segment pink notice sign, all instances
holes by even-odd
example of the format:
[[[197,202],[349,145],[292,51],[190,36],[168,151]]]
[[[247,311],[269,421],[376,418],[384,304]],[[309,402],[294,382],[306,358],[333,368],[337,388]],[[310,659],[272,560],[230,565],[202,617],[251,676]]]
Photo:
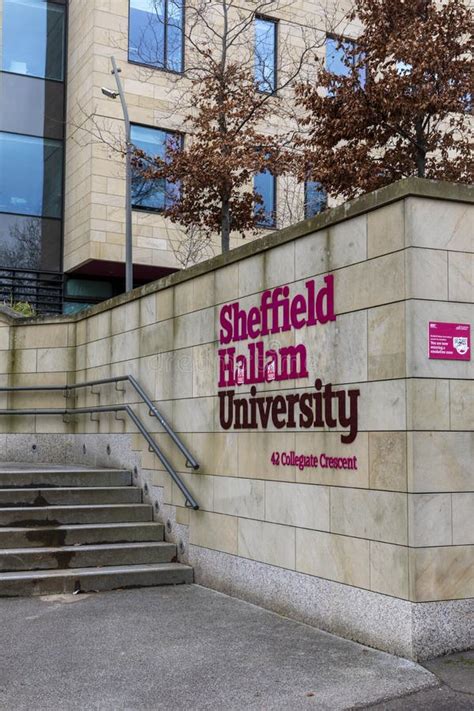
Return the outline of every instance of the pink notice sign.
[[[429,346],[429,359],[437,359],[462,360],[467,361],[471,359],[471,349],[470,326],[469,324],[435,322],[429,322],[429,330],[428,334]]]

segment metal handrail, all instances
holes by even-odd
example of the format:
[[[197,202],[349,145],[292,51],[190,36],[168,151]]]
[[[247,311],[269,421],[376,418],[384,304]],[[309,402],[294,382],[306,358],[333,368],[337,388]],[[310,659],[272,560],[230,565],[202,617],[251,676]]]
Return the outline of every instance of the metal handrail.
[[[182,493],[185,498],[186,506],[198,510],[199,506],[192,495],[143,423],[133,410],[129,404],[122,405],[97,406],[74,408],[47,408],[25,409],[6,409],[0,410],[0,415],[10,416],[25,415],[63,415],[89,414],[111,412],[126,412],[148,443],[150,450],[154,452]],[[185,456],[189,465],[194,469],[198,469],[199,465],[189,451],[156,408],[133,376],[128,375],[65,386],[29,386],[7,387],[0,388],[0,392],[63,391],[68,398],[70,390],[115,382],[129,381],[150,409],[150,415],[155,416]]]
[[[124,382],[129,382],[141,398],[149,408],[149,414],[157,419],[185,457],[187,465],[195,470],[199,469],[199,464],[154,404],[133,375],[129,375],[119,376],[74,384],[70,385],[56,386],[26,386],[0,387],[0,393],[6,392],[59,391],[65,392],[67,398],[69,391],[84,388],[113,383]]]
[[[130,417],[141,433],[145,438],[150,448],[158,457],[186,499],[186,505],[196,510],[200,507],[166,457],[160,449],[151,435],[146,429],[142,422],[129,405],[117,405],[115,406],[106,406],[75,408],[66,408],[62,409],[56,408],[21,409],[6,409],[0,410],[0,415],[12,416],[13,415],[27,415],[31,416],[42,415],[60,415],[65,416],[79,414],[90,414],[106,412],[126,412]]]

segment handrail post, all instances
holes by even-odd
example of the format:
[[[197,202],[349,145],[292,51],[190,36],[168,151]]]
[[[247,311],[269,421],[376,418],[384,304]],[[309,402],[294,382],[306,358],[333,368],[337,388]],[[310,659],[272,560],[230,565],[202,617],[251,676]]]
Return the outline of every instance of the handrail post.
[[[184,455],[187,461],[191,466],[195,470],[199,469],[199,464],[195,459],[188,449],[172,429],[166,420],[161,414],[143,389],[133,375],[128,375],[129,381],[136,391],[141,397],[145,403],[149,406],[151,412],[158,420],[168,434]]]
[[[200,465],[174,431],[135,378],[131,375],[125,375],[69,385],[47,386],[24,386],[0,387],[0,393],[36,392],[45,391],[62,391],[66,401],[66,408],[43,408],[18,410],[14,409],[8,409],[0,410],[0,415],[51,415],[60,414],[64,417],[73,416],[77,414],[87,414],[92,415],[107,412],[118,412],[123,411],[127,413],[148,443],[149,447],[158,457],[169,474],[184,496],[187,505],[197,511],[200,507],[152,436],[132,409],[130,405],[101,406],[73,408],[67,407],[67,398],[74,394],[77,389],[90,387],[94,393],[94,386],[128,381],[149,409],[149,413],[157,419],[186,458],[186,464],[197,470]]]
[[[144,427],[141,421],[128,405],[125,406],[130,417],[147,441],[149,445],[158,457],[182,493],[189,504],[194,510],[198,510],[199,506],[194,498],[182,481],[154,440]]]

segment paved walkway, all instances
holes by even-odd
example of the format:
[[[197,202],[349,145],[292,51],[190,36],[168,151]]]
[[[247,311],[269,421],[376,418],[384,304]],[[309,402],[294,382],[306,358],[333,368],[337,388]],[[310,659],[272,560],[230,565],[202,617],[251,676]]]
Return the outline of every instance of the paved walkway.
[[[401,698],[369,706],[370,709],[375,709],[379,711],[405,711],[413,709],[417,711],[474,711],[474,651],[445,656],[428,662],[423,665],[438,677],[438,685],[434,688],[427,689]]]
[[[418,665],[341,639],[195,585],[123,591],[98,594],[21,599],[0,599],[0,710],[5,711],[83,711],[156,710],[232,710],[315,709],[327,711],[367,707],[370,703],[381,709],[474,708],[470,706],[436,706],[433,701],[440,693],[436,677]],[[431,699],[428,706],[415,705],[424,698]],[[415,692],[415,696],[379,703]],[[461,694],[469,702],[473,697]]]

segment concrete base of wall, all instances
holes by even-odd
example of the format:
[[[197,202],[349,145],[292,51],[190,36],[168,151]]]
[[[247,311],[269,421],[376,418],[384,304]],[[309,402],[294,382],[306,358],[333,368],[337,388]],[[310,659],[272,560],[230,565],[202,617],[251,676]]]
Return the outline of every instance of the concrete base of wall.
[[[342,584],[212,550],[190,545],[187,559],[194,568],[197,583],[258,605],[288,617],[384,651],[418,661],[451,652],[469,649],[473,645],[472,626],[467,623],[474,613],[474,601],[468,600],[427,603],[414,603]]]
[[[132,450],[132,436],[127,434],[83,434],[43,433],[35,434],[0,434],[0,461],[60,464],[71,464],[92,466],[125,468],[132,469],[140,465],[139,453]]]

